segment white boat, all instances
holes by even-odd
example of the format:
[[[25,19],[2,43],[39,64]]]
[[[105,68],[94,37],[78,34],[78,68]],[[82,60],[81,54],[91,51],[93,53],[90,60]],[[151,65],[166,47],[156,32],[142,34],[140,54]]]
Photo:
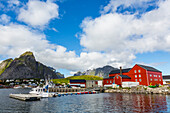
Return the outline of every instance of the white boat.
[[[46,81],[46,85],[43,87],[39,87],[39,86],[35,88],[31,88],[33,89],[28,93],[33,94],[39,95],[44,98],[45,97],[55,97],[56,96],[55,93],[49,93],[49,88],[48,90],[49,84],[48,86],[48,81]]]
[[[17,85],[19,86],[15,86],[12,88],[16,89],[19,89],[23,87],[21,86]]]
[[[44,91],[44,88],[36,87],[38,88],[32,88],[32,90],[28,93],[33,94],[40,95],[42,97],[50,97],[48,95],[49,93]]]

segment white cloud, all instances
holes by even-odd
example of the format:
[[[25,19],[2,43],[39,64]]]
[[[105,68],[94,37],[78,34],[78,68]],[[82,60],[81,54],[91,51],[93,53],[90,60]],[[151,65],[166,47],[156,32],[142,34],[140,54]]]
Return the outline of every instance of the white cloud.
[[[57,29],[53,28],[52,29],[53,31],[58,32],[59,32]]]
[[[9,0],[8,3],[9,7],[13,7],[18,6],[20,5],[20,1],[18,0]]]
[[[166,1],[159,2],[159,8],[146,13],[142,15],[141,14],[141,18],[136,18],[135,14],[131,15],[125,15],[118,13],[114,12],[114,7],[112,12],[106,14],[102,14],[101,16],[94,19],[88,18],[84,19],[81,25],[83,32],[80,36],[80,41],[81,45],[85,47],[85,50],[93,52],[96,51],[100,52],[104,51],[106,55],[112,53],[112,57],[110,57],[110,59],[112,58],[116,61],[121,61],[118,63],[124,63],[125,65],[129,65],[133,60],[135,58],[135,54],[139,53],[148,52],[158,51],[161,50],[166,51],[170,51],[170,17],[169,13],[170,7],[169,8],[170,2],[170,1],[166,0]],[[113,62],[111,61],[114,65],[114,60]]]
[[[110,58],[113,58],[113,54],[106,54],[98,52],[89,52],[91,53],[83,52],[79,55],[81,56],[77,56],[74,51],[68,51],[65,47],[57,45],[51,44],[50,43],[50,42],[46,40],[46,36],[43,34],[31,29],[28,27],[22,25],[10,24],[5,26],[1,25],[0,26],[0,37],[1,35],[0,42],[0,47],[1,49],[0,54],[1,56],[10,57],[18,57],[18,56],[26,51],[32,51],[34,52],[37,59],[39,61],[47,65],[52,66],[57,69],[66,69],[72,71],[82,71],[91,68],[91,69],[97,67],[102,66],[107,63],[111,62]],[[116,65],[120,63],[118,62],[117,62],[113,65],[118,66]]]
[[[51,19],[53,19],[58,18],[59,14],[58,11],[59,6],[56,4],[50,1],[42,2],[44,1],[34,0],[29,0],[29,1],[26,5],[26,6],[20,9],[20,12],[18,16],[18,20],[21,21],[22,21],[34,27],[43,27],[48,24]]]
[[[5,14],[1,14],[3,15],[0,15],[0,23],[4,24],[8,24],[9,23],[11,18]]]
[[[1,50],[0,53],[1,55],[5,55],[13,57],[15,57],[24,52],[27,50],[32,50],[37,51],[43,49],[47,46],[48,46],[48,41],[44,39],[45,37],[44,35],[32,30],[29,28],[25,26],[19,25],[11,24],[9,25],[5,25],[7,26],[0,25],[0,37],[1,35],[0,42],[0,46]]]
[[[104,7],[102,11],[101,9],[101,13],[104,14],[110,12],[116,12],[117,11],[119,6],[122,6],[123,8],[132,7],[136,9],[140,7],[143,7],[139,9],[141,10],[142,8],[144,12],[148,7],[149,6],[157,2],[158,1],[152,0],[110,0],[109,4],[106,4],[108,5]]]
[[[140,53],[161,50],[170,51],[170,17],[169,13],[170,7],[170,1],[165,1],[159,3],[159,8],[146,13],[141,16],[141,18],[136,18],[135,15],[124,15],[113,12],[106,14],[102,14],[101,16],[94,19],[86,18],[81,25],[83,32],[82,34],[77,33],[80,37],[81,44],[85,49],[86,51],[81,52],[80,56],[76,55],[75,51],[68,51],[65,47],[53,44],[52,44],[47,40],[45,35],[26,26],[22,25],[12,24],[4,25],[0,25],[0,49],[1,47],[0,55],[4,55],[10,57],[15,57],[21,54],[26,51],[33,51],[38,61],[39,61],[47,65],[52,66],[57,69],[65,69],[69,70],[73,72],[78,71],[82,71],[87,69],[91,69],[109,64],[115,67],[123,66],[124,67],[129,67],[132,63],[135,58],[135,54]],[[27,23],[34,26],[39,26],[47,24],[51,18],[46,21],[40,20],[41,25],[35,22],[39,20],[29,20]],[[30,12],[32,8],[29,4],[31,2],[39,2],[43,4],[47,4],[52,2],[29,1],[27,5],[28,5],[28,9],[22,9],[26,12],[25,14],[30,18],[27,14],[27,12]],[[24,17],[22,21],[26,22]],[[39,8],[39,6],[36,7]]]

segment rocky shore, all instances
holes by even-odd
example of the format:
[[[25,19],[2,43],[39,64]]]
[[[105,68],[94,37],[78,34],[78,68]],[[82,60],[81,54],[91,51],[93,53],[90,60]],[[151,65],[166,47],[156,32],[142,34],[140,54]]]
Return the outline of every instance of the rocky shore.
[[[170,90],[169,86],[165,86],[154,88],[150,88],[146,86],[134,86],[136,87],[127,88],[123,88],[109,89],[105,89],[104,92],[107,93],[130,93],[145,94],[165,94],[170,95]]]

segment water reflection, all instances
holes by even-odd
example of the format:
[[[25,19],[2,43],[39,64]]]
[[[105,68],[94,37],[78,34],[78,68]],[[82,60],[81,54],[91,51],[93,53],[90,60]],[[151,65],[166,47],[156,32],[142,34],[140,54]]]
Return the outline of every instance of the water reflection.
[[[77,113],[92,112],[98,112],[96,113],[103,112],[118,112],[116,113],[125,112],[170,112],[170,96],[162,95],[155,95],[135,94],[131,94],[111,93],[96,94],[90,95],[80,95],[66,96],[54,98],[47,98],[40,100],[42,101],[37,101],[29,102],[21,101],[9,98],[8,95],[11,93],[20,93],[28,92],[28,90],[17,90],[11,89],[7,90],[1,89],[0,92],[0,101],[1,99],[0,106],[0,112],[4,112],[4,113],[8,112],[12,112],[33,113],[38,113],[43,112],[60,113],[73,112]]]
[[[168,110],[166,98],[166,95],[156,95],[158,94],[153,95],[137,94],[125,94],[116,93],[112,94],[108,94],[109,96],[104,98],[104,103],[106,103],[107,109],[111,109],[116,112],[130,112],[128,111],[135,112],[157,112],[166,111]]]

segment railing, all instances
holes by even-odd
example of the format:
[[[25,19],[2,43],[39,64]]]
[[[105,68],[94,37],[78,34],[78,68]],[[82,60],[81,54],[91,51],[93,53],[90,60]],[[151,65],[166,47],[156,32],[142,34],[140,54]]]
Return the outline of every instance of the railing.
[[[49,88],[49,92],[79,92],[87,90],[84,88]]]

